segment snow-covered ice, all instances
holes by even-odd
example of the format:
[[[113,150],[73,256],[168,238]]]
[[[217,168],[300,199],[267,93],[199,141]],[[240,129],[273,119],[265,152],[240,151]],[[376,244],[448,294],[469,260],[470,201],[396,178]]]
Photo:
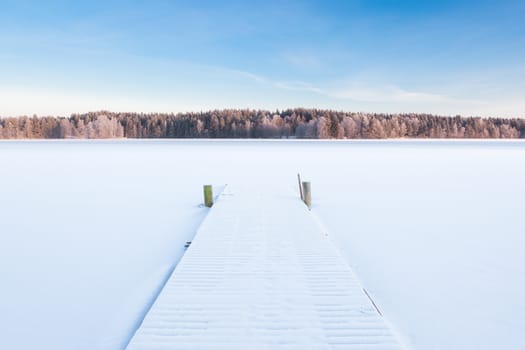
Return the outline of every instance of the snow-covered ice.
[[[522,251],[525,244],[525,222],[523,218],[525,191],[525,143],[521,141],[495,142],[460,141],[302,142],[254,141],[12,141],[0,143],[0,277],[0,349],[122,349],[183,252],[185,242],[191,239],[208,210],[200,206],[203,184],[211,183],[217,187],[226,184],[272,185],[276,189],[295,189],[297,171],[313,185],[313,210],[382,311],[408,344],[417,349],[466,349],[525,348],[525,341],[521,335],[525,325],[525,266]]]

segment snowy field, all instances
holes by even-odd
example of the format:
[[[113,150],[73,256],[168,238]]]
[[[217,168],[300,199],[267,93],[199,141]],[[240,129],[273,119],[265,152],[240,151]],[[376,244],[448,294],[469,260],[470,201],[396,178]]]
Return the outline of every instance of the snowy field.
[[[515,141],[372,141],[350,142],[307,141],[30,141],[0,142],[0,332],[0,349],[29,349],[78,350],[123,349],[166,277],[183,253],[184,242],[189,241],[208,210],[201,207],[202,185],[251,184],[273,191],[296,190],[296,172],[312,182],[314,210],[385,316],[413,349],[525,349],[525,258],[522,251],[525,244],[525,142]]]

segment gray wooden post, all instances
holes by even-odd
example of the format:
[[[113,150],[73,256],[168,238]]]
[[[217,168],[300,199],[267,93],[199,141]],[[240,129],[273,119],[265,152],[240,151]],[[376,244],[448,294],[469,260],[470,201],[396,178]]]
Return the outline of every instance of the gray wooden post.
[[[213,203],[213,194],[212,185],[204,185],[203,189],[204,195],[204,202],[206,207],[212,207]]]
[[[309,182],[302,182],[303,192],[304,202],[310,210],[311,206],[311,183]]]

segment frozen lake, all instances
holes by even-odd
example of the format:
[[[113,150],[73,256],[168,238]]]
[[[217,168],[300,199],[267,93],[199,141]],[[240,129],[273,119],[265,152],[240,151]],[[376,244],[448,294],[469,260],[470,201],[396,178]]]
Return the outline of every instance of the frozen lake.
[[[207,211],[201,207],[202,185],[251,184],[272,191],[296,190],[297,172],[313,183],[313,209],[380,308],[407,343],[416,349],[466,349],[525,348],[522,332],[525,327],[525,234],[525,141],[180,141],[14,141],[0,142],[0,273],[2,284],[0,291],[0,349],[123,349],[159,287],[182,254],[185,241],[190,240]]]

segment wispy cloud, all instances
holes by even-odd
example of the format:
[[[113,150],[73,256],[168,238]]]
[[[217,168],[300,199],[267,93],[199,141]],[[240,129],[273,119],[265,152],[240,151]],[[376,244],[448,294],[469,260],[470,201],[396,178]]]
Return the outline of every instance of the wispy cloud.
[[[235,76],[239,76],[258,83],[267,83],[270,81],[266,77],[246,71],[234,69],[220,67],[216,67],[216,70],[231,74]]]
[[[283,81],[271,79],[267,77],[254,73],[247,71],[242,70],[223,67],[212,67],[208,66],[206,67],[211,68],[215,71],[228,74],[234,77],[238,77],[261,84],[272,86],[279,89],[294,91],[300,91],[311,92],[323,95],[326,93],[323,90],[309,83],[301,81]]]
[[[323,90],[306,82],[298,81],[287,82],[283,81],[284,82],[273,82],[272,85],[278,88],[287,90],[298,91],[303,91],[312,92],[323,95],[325,94]]]
[[[438,94],[419,91],[414,91],[406,90],[394,85],[380,85],[372,86],[366,85],[352,84],[351,86],[330,91],[328,95],[335,98],[353,100],[367,102],[397,102],[401,103],[418,102],[444,102],[450,100],[450,98],[446,96]]]
[[[282,81],[271,79],[261,75],[246,71],[219,67],[215,69],[259,83],[275,87],[279,89],[293,91],[300,91],[313,93],[334,99],[376,103],[435,103],[450,102],[454,100],[451,97],[440,94],[422,91],[408,90],[392,84],[370,84],[357,82],[335,87],[336,83],[326,82],[323,87],[302,81]]]

